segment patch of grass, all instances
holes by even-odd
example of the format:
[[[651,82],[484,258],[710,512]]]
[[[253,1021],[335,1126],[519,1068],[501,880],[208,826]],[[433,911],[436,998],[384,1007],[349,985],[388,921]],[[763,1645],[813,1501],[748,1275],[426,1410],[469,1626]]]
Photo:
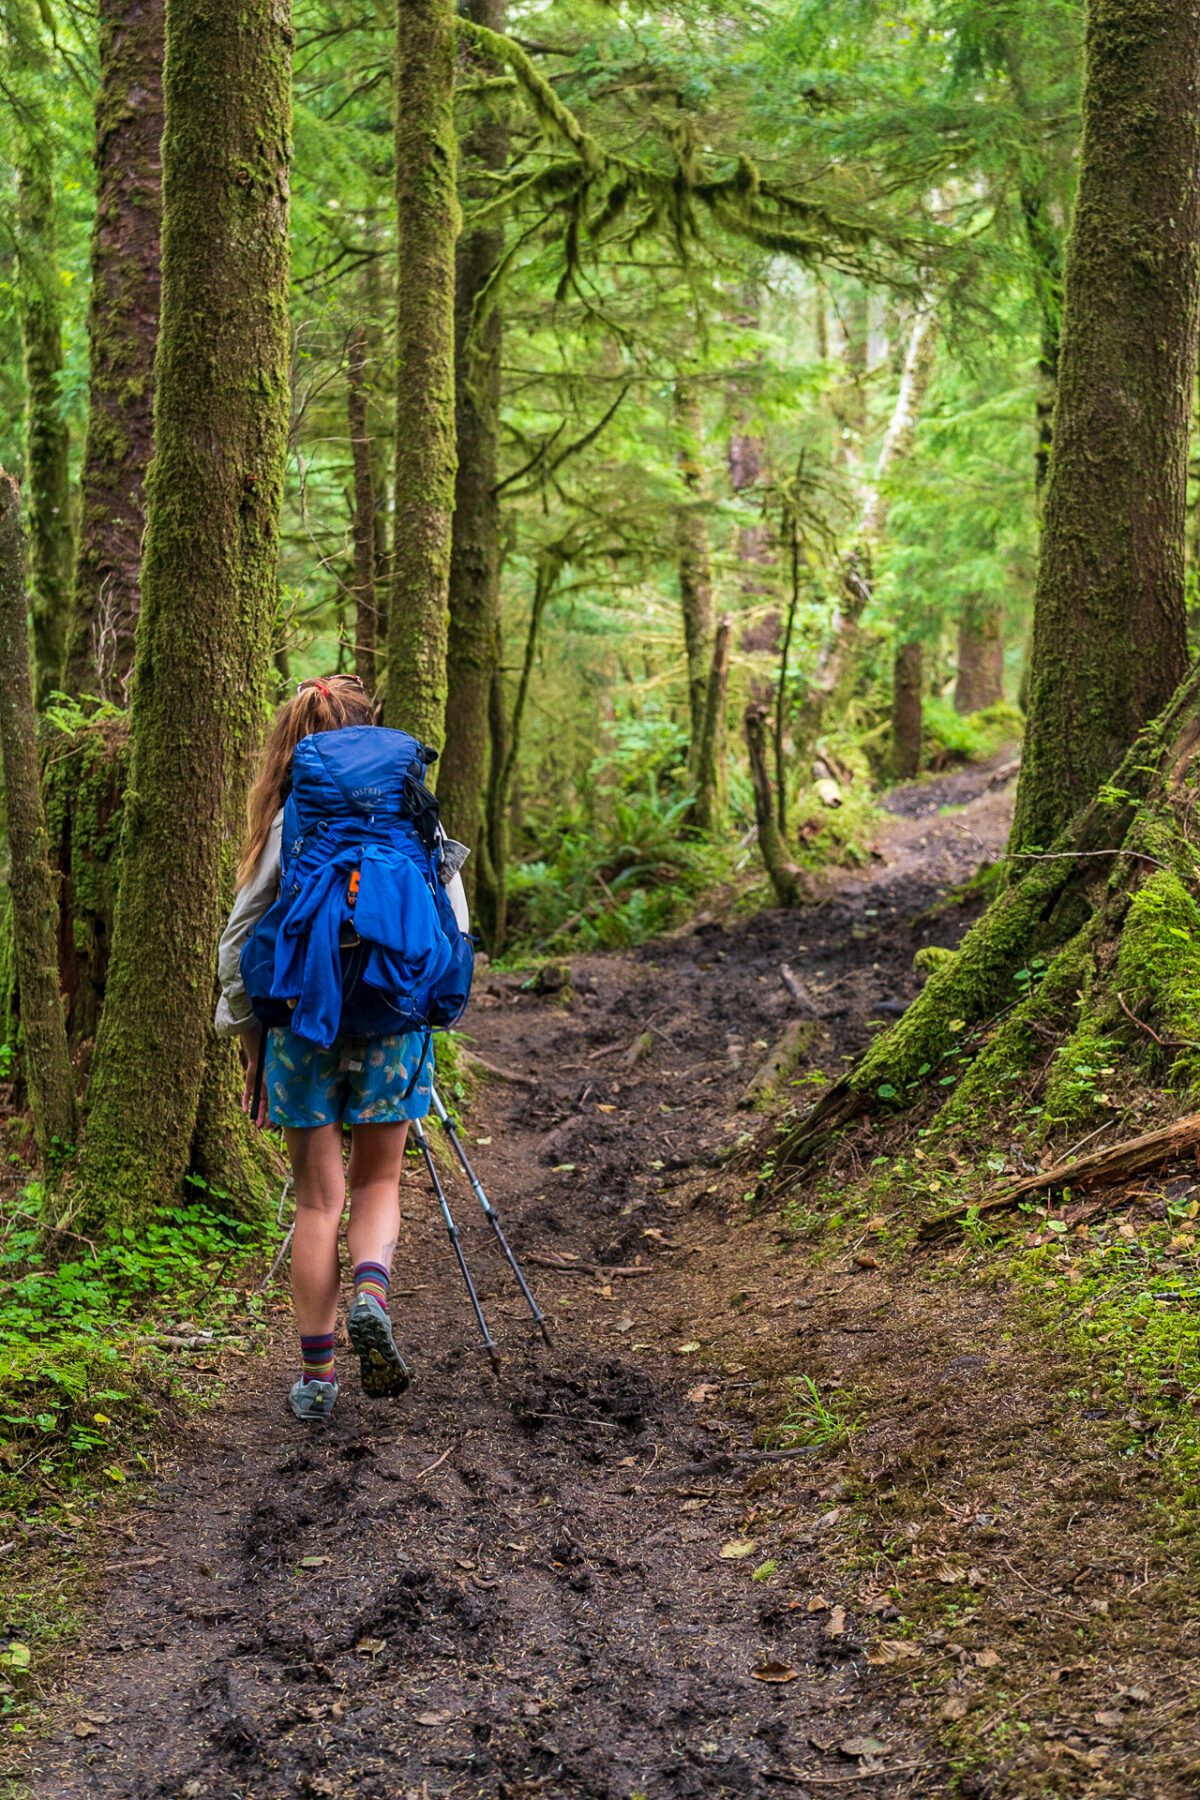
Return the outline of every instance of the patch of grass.
[[[789,1397],[781,1418],[764,1433],[764,1446],[769,1449],[785,1449],[802,1447],[823,1448],[847,1442],[860,1422],[860,1415],[851,1415],[844,1396],[834,1393],[826,1399],[811,1376],[804,1375],[790,1378],[788,1383]]]

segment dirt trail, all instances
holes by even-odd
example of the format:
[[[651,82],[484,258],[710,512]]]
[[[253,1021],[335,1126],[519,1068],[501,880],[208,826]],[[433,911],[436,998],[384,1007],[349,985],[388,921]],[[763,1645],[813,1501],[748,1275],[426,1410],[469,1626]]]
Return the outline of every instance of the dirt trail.
[[[752,1069],[796,1010],[778,970],[787,961],[817,1005],[830,1067],[915,992],[914,948],[961,933],[962,908],[931,918],[926,909],[1002,843],[1010,796],[985,769],[898,795],[878,864],[840,882],[821,907],[700,927],[631,955],[575,959],[571,999],[524,994],[516,976],[484,977],[470,1023],[481,1055],[535,1079],[535,1087],[490,1083],[469,1124],[480,1168],[556,1324],[554,1349],[539,1347],[459,1184],[453,1187],[483,1298],[506,1351],[501,1379],[489,1376],[433,1207],[418,1173],[408,1176],[395,1312],[417,1379],[400,1405],[363,1401],[345,1357],[343,1399],[327,1430],[300,1431],[281,1408],[291,1357],[282,1304],[278,1344],[190,1434],[179,1469],[136,1510],[53,1737],[37,1748],[38,1800],[72,1797],[534,1796],[667,1800],[729,1795],[1186,1792],[1164,1784],[1111,1786],[1086,1737],[1066,1756],[998,1745],[991,1775],[965,1756],[953,1772],[907,1669],[863,1654],[896,1614],[888,1592],[906,1555],[997,1564],[988,1603],[1055,1634],[1054,1666],[1079,1660],[1093,1581],[1111,1584],[1121,1552],[1045,1608],[1024,1589],[1048,1581],[1052,1555],[1078,1573],[1069,1528],[1030,1555],[988,1508],[998,1466],[1030,1516],[1104,1506],[1046,1488],[1046,1387],[1001,1342],[999,1299],[913,1281],[907,1311],[883,1274],[817,1267],[746,1211],[719,1154],[752,1118],[735,1105]],[[858,1385],[883,1399],[861,1447],[777,1464],[735,1460],[754,1448],[755,1395],[794,1370]],[[965,1711],[991,1676],[981,1601],[968,1600],[940,1641]],[[846,1568],[848,1498],[869,1523]],[[1087,1486],[1102,1449],[1098,1436],[1071,1477]],[[907,1392],[916,1364],[933,1374],[920,1395]],[[558,1257],[589,1271],[565,1276],[544,1265]],[[721,1555],[735,1540],[756,1546],[743,1558]],[[1083,1714],[1099,1702],[1076,1676]]]

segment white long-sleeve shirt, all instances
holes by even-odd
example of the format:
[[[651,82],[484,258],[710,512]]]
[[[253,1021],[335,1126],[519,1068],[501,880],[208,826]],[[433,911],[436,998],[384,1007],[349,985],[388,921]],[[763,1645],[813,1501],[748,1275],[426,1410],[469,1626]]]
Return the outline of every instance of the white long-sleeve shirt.
[[[240,966],[242,951],[257,924],[275,900],[279,890],[283,812],[281,807],[274,818],[254,875],[238,891],[230,916],[219,943],[218,976],[221,990],[213,1026],[219,1036],[237,1035],[253,1028],[257,1023],[242,983]],[[470,851],[461,844],[443,835],[439,873],[461,931],[468,932],[470,925],[468,905],[460,871]]]

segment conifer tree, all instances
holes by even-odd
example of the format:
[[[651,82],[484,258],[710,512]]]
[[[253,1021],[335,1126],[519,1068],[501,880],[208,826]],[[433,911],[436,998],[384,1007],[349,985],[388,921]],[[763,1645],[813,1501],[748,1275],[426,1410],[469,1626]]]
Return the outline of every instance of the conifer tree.
[[[205,0],[173,0],[166,25],[162,315],[156,369],[155,439],[133,698],[131,762],[112,957],[93,1070],[82,1171],[84,1197],[91,1211],[128,1221],[175,1192],[186,1171],[202,1086],[225,871],[241,811],[247,760],[261,727],[277,576],[278,524],[289,408],[288,199],[291,19],[277,0],[255,0],[213,10]]]

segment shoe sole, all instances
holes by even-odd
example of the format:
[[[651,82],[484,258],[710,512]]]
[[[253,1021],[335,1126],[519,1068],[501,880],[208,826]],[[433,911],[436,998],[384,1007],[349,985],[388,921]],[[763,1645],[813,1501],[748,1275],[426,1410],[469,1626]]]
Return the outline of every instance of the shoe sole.
[[[359,1358],[362,1384],[365,1393],[371,1398],[392,1398],[403,1394],[410,1384],[409,1370],[397,1351],[385,1322],[367,1312],[348,1320],[347,1329],[350,1341]]]

